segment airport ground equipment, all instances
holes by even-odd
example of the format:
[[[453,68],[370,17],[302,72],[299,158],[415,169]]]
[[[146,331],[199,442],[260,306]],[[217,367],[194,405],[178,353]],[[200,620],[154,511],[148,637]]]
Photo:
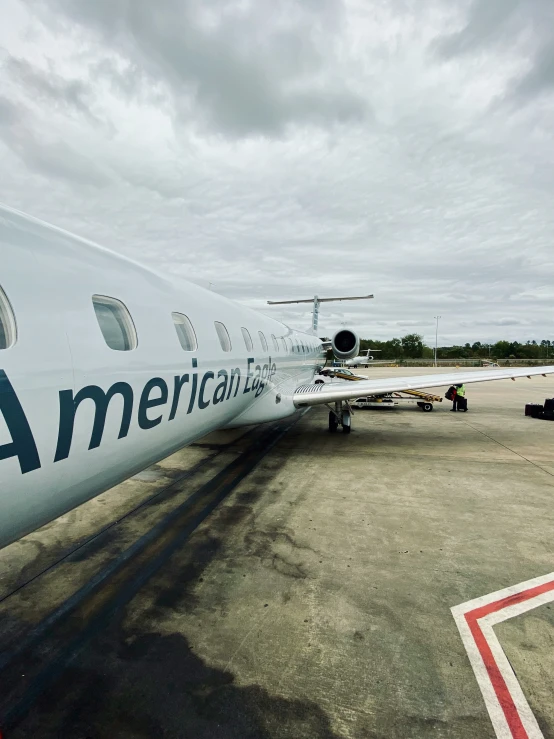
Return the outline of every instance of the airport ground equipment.
[[[363,375],[357,375],[347,368],[341,367],[333,367],[331,368],[323,368],[319,373],[315,382],[317,384],[319,383],[330,382],[334,380],[359,381],[367,380],[369,378]]]
[[[361,397],[352,402],[352,406],[356,408],[364,408],[393,407],[399,405],[411,405],[415,404],[425,412],[432,412],[435,402],[442,402],[442,397],[424,391],[414,390],[405,390],[401,392],[395,392],[383,395]]]

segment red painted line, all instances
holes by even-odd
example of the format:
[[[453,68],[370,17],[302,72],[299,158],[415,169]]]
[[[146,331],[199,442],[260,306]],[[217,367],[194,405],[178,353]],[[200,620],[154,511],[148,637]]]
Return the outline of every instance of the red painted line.
[[[488,615],[502,610],[510,606],[533,598],[546,592],[554,590],[554,580],[506,597],[494,602],[477,608],[465,614],[465,618],[486,669],[497,698],[514,739],[530,739],[523,724],[515,703],[495,660],[494,656],[479,624],[479,620]]]
[[[499,611],[509,606],[525,601],[549,591],[554,590],[554,580],[505,597],[499,600],[477,608],[467,613],[466,617],[470,616],[476,619],[480,619],[491,613]]]
[[[470,614],[466,614],[466,620],[476,645],[480,653],[490,680],[511,732],[514,739],[529,739],[528,735],[524,727],[517,709],[514,703],[510,692],[498,667],[488,643],[482,632],[481,628],[476,620],[469,618]]]

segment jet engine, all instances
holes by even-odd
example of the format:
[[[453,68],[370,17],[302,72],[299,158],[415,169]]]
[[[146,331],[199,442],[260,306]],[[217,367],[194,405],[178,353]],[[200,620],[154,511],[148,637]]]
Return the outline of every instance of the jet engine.
[[[340,360],[347,360],[359,355],[360,340],[356,333],[347,329],[340,329],[333,337],[331,342],[334,355]]]

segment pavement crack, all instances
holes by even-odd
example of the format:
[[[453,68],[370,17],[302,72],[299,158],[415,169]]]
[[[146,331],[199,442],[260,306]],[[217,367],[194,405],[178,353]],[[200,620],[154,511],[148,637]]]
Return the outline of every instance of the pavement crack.
[[[481,434],[493,442],[510,452],[519,457],[528,463],[552,477],[554,477],[554,473],[550,472],[549,470],[534,462],[520,453],[499,441],[485,432],[478,428],[474,426],[470,423],[465,420],[464,419],[463,423],[475,431]]]

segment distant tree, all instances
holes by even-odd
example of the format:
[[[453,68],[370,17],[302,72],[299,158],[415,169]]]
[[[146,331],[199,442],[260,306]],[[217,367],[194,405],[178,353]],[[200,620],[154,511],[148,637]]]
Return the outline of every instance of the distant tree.
[[[509,351],[510,346],[509,342],[505,341],[499,341],[494,344],[492,348],[492,352],[496,358],[507,358],[510,352]]]
[[[423,337],[418,334],[408,334],[402,338],[402,347],[404,356],[408,358],[421,358],[423,353]]]
[[[437,358],[446,360],[467,359],[471,360],[486,359],[504,362],[513,359],[523,359],[531,362],[550,361],[550,353],[554,352],[554,341],[547,339],[540,340],[530,339],[523,343],[512,341],[500,340],[493,344],[483,343],[479,341],[464,344],[438,347]],[[386,341],[370,339],[362,339],[360,345],[362,350],[370,348],[380,351],[374,355],[376,359],[400,361],[404,358],[416,359],[420,358],[431,359],[433,355],[433,349],[423,344],[423,337],[418,334],[409,334],[401,339],[395,338]]]

